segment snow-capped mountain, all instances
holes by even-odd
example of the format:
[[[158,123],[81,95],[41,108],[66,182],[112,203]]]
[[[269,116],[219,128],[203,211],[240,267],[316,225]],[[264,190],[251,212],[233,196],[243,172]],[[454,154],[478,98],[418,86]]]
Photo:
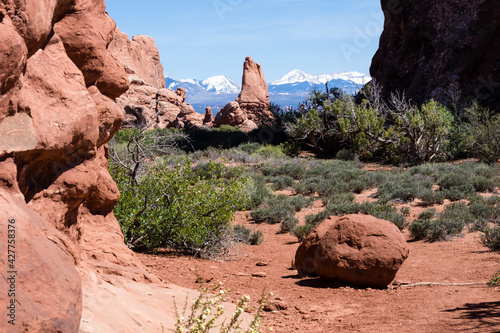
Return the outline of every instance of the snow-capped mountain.
[[[188,93],[190,89],[191,90],[198,91],[200,88],[205,91],[212,92],[218,94],[237,94],[241,91],[241,86],[234,81],[224,76],[220,75],[218,76],[214,76],[202,81],[194,79],[185,79],[177,80],[166,76],[166,87],[174,90],[180,87],[184,87]]]
[[[367,83],[371,78],[367,75],[357,72],[353,71],[327,74],[312,75],[301,70],[295,69],[284,75],[284,76],[273,82],[269,85],[281,85],[288,84],[301,83],[306,82],[314,84],[324,84],[330,81],[337,80],[350,81],[355,84],[359,85],[363,85]]]
[[[215,76],[207,79],[202,82],[202,84],[206,89],[207,91],[214,92],[219,93],[217,94],[224,93],[235,93],[239,94],[241,90],[241,86],[234,81],[224,76]]]
[[[291,71],[272,83],[268,84],[271,102],[284,106],[288,106],[295,107],[306,99],[312,89],[325,90],[327,82],[329,88],[336,87],[342,89],[345,93],[352,94],[356,93],[362,86],[371,80],[369,76],[355,71],[326,74],[312,75],[301,70],[296,69]],[[221,107],[236,99],[241,89],[239,84],[227,77],[221,75],[211,77],[205,80],[188,79],[178,80],[166,76],[166,87],[175,90],[179,87],[186,89],[188,102],[193,105],[196,111],[203,113],[206,106],[211,106],[215,114]]]

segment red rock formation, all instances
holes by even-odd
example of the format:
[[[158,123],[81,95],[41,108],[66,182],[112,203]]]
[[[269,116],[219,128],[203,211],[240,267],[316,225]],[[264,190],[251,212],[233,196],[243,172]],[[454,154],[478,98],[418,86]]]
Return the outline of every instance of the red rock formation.
[[[242,83],[242,89],[236,101],[230,103],[220,110],[215,118],[214,125],[219,126],[225,124],[233,126],[239,126],[247,132],[257,128],[262,125],[268,125],[272,124],[274,119],[273,114],[269,111],[270,106],[268,86],[265,80],[261,66],[253,61],[251,57],[246,57],[244,64]]]
[[[211,124],[213,123],[214,119],[213,114],[211,108],[212,107],[206,107],[205,114],[203,122],[204,125]]]
[[[138,281],[155,280],[140,265],[131,251],[125,246],[120,228],[112,210],[119,197],[118,189],[107,171],[107,143],[119,128],[124,118],[123,112],[113,101],[130,86],[125,71],[115,55],[106,48],[114,36],[115,24],[106,13],[104,0],[54,0],[40,1],[28,0],[24,1],[4,1],[0,3],[0,133],[0,242],[6,246],[8,238],[8,225],[15,225],[16,235],[16,306],[16,326],[27,332],[77,332],[88,295],[82,289],[102,288],[106,285],[100,277],[109,274],[132,277]],[[0,256],[0,289],[9,290],[6,273],[7,256]],[[0,331],[10,331],[5,319],[0,324]]]
[[[160,61],[160,56],[159,51],[155,44],[154,39],[148,36],[138,35],[134,36],[131,41],[127,34],[123,33],[117,28],[114,35],[114,39],[109,46],[109,49],[116,54],[124,66],[129,78],[143,80],[149,86],[159,89],[165,88],[165,80],[163,72],[163,67]]]
[[[182,88],[178,88],[176,92],[170,89],[165,89],[165,82],[159,52],[152,38],[147,36],[134,36],[131,41],[128,36],[116,29],[115,38],[110,45],[110,49],[125,66],[131,86],[129,90],[117,99],[118,104],[126,113],[124,127],[133,127],[146,126],[151,129],[171,127],[180,128],[198,126],[203,125],[203,115],[196,113],[193,107],[186,102],[186,91]],[[101,88],[98,81],[97,87]]]
[[[385,16],[385,27],[380,40],[380,46],[373,59],[370,71],[372,77],[382,84],[386,96],[393,90],[405,91],[407,96],[417,103],[433,98],[444,102],[453,100],[451,93],[459,92],[461,96],[460,103],[473,98],[491,108],[500,111],[500,26],[500,8],[496,0],[482,0],[472,1],[454,0],[448,1],[412,0],[403,2],[382,0],[382,6]]]
[[[299,273],[305,275],[315,275],[351,285],[364,287],[385,288],[391,283],[400,267],[408,256],[409,251],[404,236],[394,224],[368,215],[349,215],[341,217],[330,217],[317,226],[298,248],[295,257],[295,264]]]
[[[30,0],[18,1],[0,0],[0,241],[6,252],[9,241],[15,240],[15,261],[4,255],[0,256],[0,288],[3,293],[0,326],[0,332],[28,332],[32,333],[59,332],[153,332],[159,330],[162,322],[167,330],[172,330],[175,323],[172,294],[183,300],[186,292],[175,287],[156,284],[159,280],[146,272],[134,255],[125,245],[122,232],[112,210],[119,197],[118,189],[107,170],[107,143],[123,123],[124,111],[113,101],[129,87],[128,75],[114,53],[106,47],[114,35],[115,25],[105,11],[104,0]],[[185,92],[160,89],[159,100],[175,102],[184,122],[193,121],[193,110],[185,101]],[[15,326],[9,326],[10,305],[12,300],[15,307]],[[156,95],[159,89],[142,83],[137,86]],[[8,296],[7,290],[16,288],[15,296]]]

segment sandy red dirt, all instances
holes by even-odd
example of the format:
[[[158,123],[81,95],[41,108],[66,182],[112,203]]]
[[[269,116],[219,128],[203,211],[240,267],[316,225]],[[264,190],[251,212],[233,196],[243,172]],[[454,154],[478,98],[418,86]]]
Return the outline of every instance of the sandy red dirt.
[[[289,308],[285,310],[264,313],[264,325],[271,328],[276,332],[500,332],[500,289],[485,285],[500,268],[500,253],[491,252],[479,243],[479,233],[467,233],[450,241],[433,243],[421,242],[409,242],[410,255],[397,274],[395,281],[401,283],[433,282],[448,283],[485,283],[477,286],[442,286],[438,285],[411,287],[392,285],[386,290],[356,289],[313,278],[301,279],[290,267],[299,243],[294,235],[278,234],[279,225],[253,225],[246,213],[238,212],[235,222],[261,230],[264,234],[265,241],[258,246],[242,245],[238,247],[238,257],[228,261],[210,261],[175,255],[138,255],[149,270],[167,282],[198,290],[195,269],[202,277],[213,278],[213,283],[222,282],[225,287],[233,290],[233,301],[247,293],[255,301],[259,298],[263,288],[267,283],[267,290],[274,293],[272,299],[279,300]],[[315,205],[300,212],[299,217],[320,211],[322,205],[318,200]],[[264,275],[259,278],[252,275]]]

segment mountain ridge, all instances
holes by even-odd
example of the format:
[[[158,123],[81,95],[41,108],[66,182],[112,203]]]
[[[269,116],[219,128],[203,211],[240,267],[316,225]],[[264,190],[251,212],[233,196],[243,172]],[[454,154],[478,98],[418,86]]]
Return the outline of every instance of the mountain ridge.
[[[329,88],[337,87],[350,94],[354,93],[371,80],[370,76],[364,74],[356,71],[347,71],[327,74],[327,73],[312,75],[299,69],[294,69],[278,79],[268,84],[270,99],[273,103],[283,106],[294,107],[305,100],[312,89],[324,90],[327,82]],[[216,112],[221,107],[236,98],[241,90],[241,86],[233,80],[223,75],[217,75],[204,80],[192,79],[185,79],[179,80],[166,76],[166,87],[174,90],[180,87],[186,88],[188,102],[193,105],[197,112],[203,113],[206,106],[210,106]]]

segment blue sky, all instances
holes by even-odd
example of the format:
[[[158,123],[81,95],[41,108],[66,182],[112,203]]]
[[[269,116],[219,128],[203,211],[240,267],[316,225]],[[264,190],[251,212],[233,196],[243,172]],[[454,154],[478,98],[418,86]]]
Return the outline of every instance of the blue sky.
[[[241,81],[242,67],[245,57],[249,56],[262,65],[267,82],[272,82],[293,69],[301,69],[312,74],[337,72],[353,70],[368,74],[371,60],[378,47],[378,42],[383,26],[383,15],[378,0],[333,1],[329,0],[195,0],[179,1],[157,0],[106,0],[107,10],[122,31],[131,36],[141,34],[152,36],[159,48],[165,75],[178,79],[192,78],[203,79],[216,75],[225,75],[237,82]]]

